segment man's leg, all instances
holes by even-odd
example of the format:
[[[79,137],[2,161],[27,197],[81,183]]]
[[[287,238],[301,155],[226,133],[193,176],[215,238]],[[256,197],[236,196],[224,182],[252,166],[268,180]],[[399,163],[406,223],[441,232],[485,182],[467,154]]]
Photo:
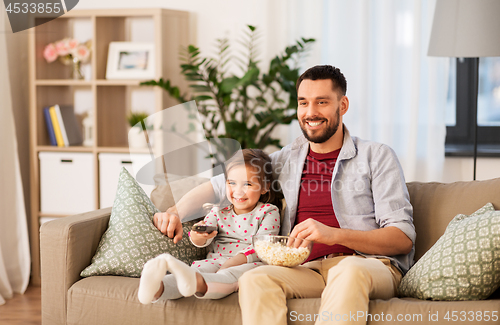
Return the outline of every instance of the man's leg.
[[[258,325],[262,324],[287,325],[287,313],[286,298],[303,298],[320,297],[325,284],[322,276],[318,273],[306,267],[300,267],[290,268],[266,265],[258,267],[243,274],[239,281],[239,300],[242,313],[242,321],[243,325]],[[321,262],[311,262],[310,264]]]
[[[366,319],[370,299],[389,299],[395,295],[401,277],[400,273],[391,266],[389,260],[385,259],[381,260],[372,258],[365,258],[357,256],[347,257],[337,263],[331,259],[325,260],[323,269],[328,271],[324,275],[327,283],[322,295],[322,300],[320,310],[320,315],[329,315],[326,317],[321,317],[316,324],[366,324]]]

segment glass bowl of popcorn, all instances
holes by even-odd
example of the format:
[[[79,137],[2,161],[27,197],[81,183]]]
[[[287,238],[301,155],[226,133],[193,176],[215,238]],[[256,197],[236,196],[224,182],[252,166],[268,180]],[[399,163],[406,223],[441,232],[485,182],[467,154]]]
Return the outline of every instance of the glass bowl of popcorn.
[[[266,264],[271,265],[290,267],[294,267],[301,264],[309,257],[313,243],[308,240],[286,236],[270,235],[257,235],[252,237],[254,249],[262,262]]]

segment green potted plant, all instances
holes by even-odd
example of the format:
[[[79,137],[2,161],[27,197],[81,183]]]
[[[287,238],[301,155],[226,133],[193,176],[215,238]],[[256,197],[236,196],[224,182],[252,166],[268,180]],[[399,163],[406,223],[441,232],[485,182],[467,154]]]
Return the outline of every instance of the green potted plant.
[[[179,87],[171,84],[170,80],[159,79],[142,82],[141,85],[160,86],[181,103],[195,100],[202,119],[202,124],[206,138],[230,138],[238,141],[242,148],[263,148],[272,145],[282,148],[279,139],[273,138],[272,133],[276,126],[282,124],[289,124],[296,119],[297,99],[295,85],[299,75],[299,63],[315,40],[302,38],[293,45],[286,47],[284,51],[272,59],[267,70],[263,72],[259,67],[258,54],[256,43],[258,36],[256,27],[248,25],[242,41],[247,52],[239,57],[230,55],[230,45],[227,39],[217,39],[218,51],[215,58],[204,56],[196,46],[190,45],[181,51],[182,73],[188,82],[191,92],[182,94]],[[241,72],[239,76],[228,72],[232,65],[236,65]],[[217,148],[223,151],[232,151],[227,148]],[[195,118],[196,114],[190,114],[190,118]]]

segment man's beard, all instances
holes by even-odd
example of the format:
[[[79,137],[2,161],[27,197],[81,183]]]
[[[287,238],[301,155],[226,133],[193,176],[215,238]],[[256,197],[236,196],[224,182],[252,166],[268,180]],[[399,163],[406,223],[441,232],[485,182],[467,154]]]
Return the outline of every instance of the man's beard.
[[[330,139],[337,131],[340,123],[340,118],[339,109],[337,109],[336,116],[336,122],[330,122],[323,131],[318,134],[313,135],[309,135],[306,128],[307,121],[324,121],[325,124],[329,122],[325,119],[312,119],[304,120],[299,124],[301,128],[303,134],[308,141],[315,143],[323,143]]]

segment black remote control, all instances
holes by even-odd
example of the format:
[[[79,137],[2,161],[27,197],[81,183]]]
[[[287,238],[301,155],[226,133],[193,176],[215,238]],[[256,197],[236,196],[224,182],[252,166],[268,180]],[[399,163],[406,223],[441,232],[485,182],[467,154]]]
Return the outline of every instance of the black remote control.
[[[201,232],[211,233],[213,231],[217,230],[217,227],[213,226],[201,225],[193,225],[192,230],[192,231]]]

